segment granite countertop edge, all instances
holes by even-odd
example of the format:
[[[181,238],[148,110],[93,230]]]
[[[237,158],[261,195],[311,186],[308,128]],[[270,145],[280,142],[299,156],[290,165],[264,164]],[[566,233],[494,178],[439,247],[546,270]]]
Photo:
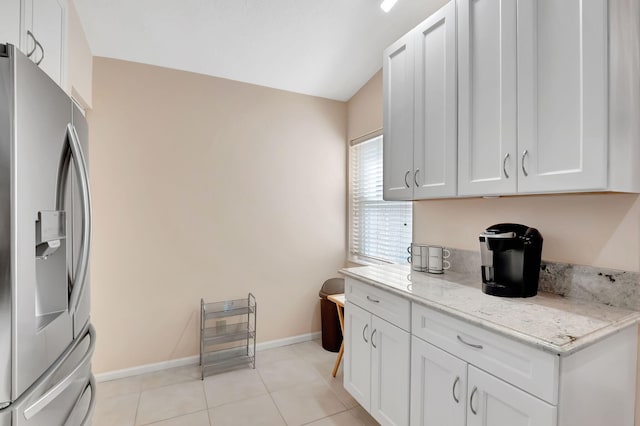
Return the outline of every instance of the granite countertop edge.
[[[355,268],[343,268],[337,272],[345,276],[350,277],[396,295],[468,323],[513,339],[528,345],[559,356],[566,356],[592,345],[601,340],[640,322],[640,312],[630,311],[628,315],[591,332],[577,337],[573,340],[561,345],[556,344],[535,336],[526,334],[502,324],[490,321],[473,314],[454,308],[442,303],[409,292],[350,270]]]

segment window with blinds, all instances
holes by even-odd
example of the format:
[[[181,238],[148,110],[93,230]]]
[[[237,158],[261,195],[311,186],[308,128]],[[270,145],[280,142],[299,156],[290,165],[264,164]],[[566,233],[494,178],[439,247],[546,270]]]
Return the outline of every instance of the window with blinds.
[[[349,253],[352,260],[369,260],[399,263],[405,263],[408,255],[407,248],[411,244],[412,232],[412,206],[410,202],[383,201],[383,137],[380,135],[355,144],[350,147],[350,167],[349,171],[350,189],[350,222]]]

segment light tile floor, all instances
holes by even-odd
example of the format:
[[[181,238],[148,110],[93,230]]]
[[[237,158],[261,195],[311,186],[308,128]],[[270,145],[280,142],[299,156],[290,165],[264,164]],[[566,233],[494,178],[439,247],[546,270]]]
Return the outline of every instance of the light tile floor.
[[[294,426],[303,425],[326,426],[378,425],[342,387],[342,365],[337,378],[332,378],[331,373],[337,354],[324,350],[318,340],[297,344],[258,352],[256,369],[243,369],[208,377],[201,381],[198,366],[182,367],[98,384],[96,407],[93,422],[93,426],[133,426],[144,425],[167,426]]]

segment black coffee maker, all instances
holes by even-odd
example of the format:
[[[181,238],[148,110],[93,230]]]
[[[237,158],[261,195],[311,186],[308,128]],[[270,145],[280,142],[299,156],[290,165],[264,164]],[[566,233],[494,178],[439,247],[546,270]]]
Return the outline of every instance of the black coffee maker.
[[[481,250],[483,292],[487,294],[504,297],[529,297],[537,295],[543,238],[537,229],[518,224],[503,223],[494,225],[485,230],[479,237]]]

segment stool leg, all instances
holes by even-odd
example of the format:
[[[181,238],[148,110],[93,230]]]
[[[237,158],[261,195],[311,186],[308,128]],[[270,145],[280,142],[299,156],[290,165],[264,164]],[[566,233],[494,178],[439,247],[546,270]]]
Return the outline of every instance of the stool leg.
[[[344,342],[342,342],[336,361],[334,367],[332,374],[333,377],[335,378],[337,374],[337,372],[341,362],[344,350]]]

